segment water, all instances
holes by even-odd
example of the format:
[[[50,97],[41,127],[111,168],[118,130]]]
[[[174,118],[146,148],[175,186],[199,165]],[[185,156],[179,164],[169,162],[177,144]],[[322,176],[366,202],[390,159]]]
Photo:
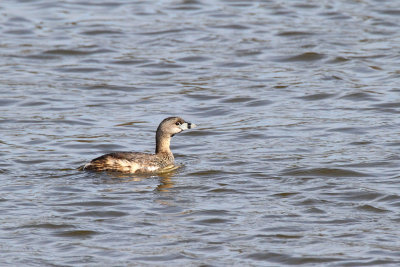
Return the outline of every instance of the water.
[[[400,7],[397,0],[385,1],[282,1],[74,1],[20,1],[0,2],[0,249],[2,266],[269,266],[298,264],[340,266],[395,265],[400,263],[399,223],[400,193],[399,189],[400,171],[400,91],[399,87]],[[177,171],[159,176],[116,175],[79,172],[75,168],[97,156],[112,151],[154,151],[154,131],[161,120],[170,115],[178,115],[200,126],[172,138],[172,148],[177,162],[184,166]]]

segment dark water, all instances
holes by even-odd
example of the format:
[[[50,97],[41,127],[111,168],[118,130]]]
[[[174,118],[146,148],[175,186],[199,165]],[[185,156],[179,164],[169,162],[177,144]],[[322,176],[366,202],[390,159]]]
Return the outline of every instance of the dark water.
[[[48,1],[0,1],[0,266],[269,266],[301,264],[338,266],[399,265],[400,261],[400,126],[400,6],[398,1],[352,0],[326,1],[213,1],[209,0],[163,1]],[[178,115],[200,126],[173,138],[172,146],[177,162],[185,166],[175,172],[161,176],[108,175],[79,172],[75,168],[92,158],[111,151],[126,150],[150,152],[154,150],[154,132],[161,119],[171,115]]]

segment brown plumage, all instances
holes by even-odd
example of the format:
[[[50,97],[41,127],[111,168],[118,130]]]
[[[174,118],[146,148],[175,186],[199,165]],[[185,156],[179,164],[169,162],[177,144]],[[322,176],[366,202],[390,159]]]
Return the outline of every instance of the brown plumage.
[[[174,157],[170,149],[170,141],[172,136],[185,130],[193,128],[197,125],[186,122],[181,118],[177,117],[170,117],[163,120],[157,128],[156,137],[156,147],[155,154],[140,153],[134,152],[117,152],[106,154],[94,159],[80,168],[81,170],[98,171],[111,171],[131,173],[149,173],[160,172],[174,168]]]

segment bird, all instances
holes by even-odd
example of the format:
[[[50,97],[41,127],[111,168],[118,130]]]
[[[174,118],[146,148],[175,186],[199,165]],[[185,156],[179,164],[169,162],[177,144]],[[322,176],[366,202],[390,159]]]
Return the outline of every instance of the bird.
[[[156,132],[156,145],[155,154],[135,152],[114,152],[103,155],[92,160],[88,163],[78,168],[80,170],[100,172],[104,171],[111,172],[136,173],[154,173],[170,171],[177,168],[174,162],[174,156],[170,149],[171,138],[176,134],[188,129],[192,129],[197,126],[193,123],[187,122],[183,119],[179,117],[167,117],[159,125]]]

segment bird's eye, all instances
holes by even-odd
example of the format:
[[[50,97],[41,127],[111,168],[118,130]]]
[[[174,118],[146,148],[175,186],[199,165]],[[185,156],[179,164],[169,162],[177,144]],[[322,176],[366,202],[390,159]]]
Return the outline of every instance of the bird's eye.
[[[178,126],[180,126],[182,124],[179,122],[174,123]]]

